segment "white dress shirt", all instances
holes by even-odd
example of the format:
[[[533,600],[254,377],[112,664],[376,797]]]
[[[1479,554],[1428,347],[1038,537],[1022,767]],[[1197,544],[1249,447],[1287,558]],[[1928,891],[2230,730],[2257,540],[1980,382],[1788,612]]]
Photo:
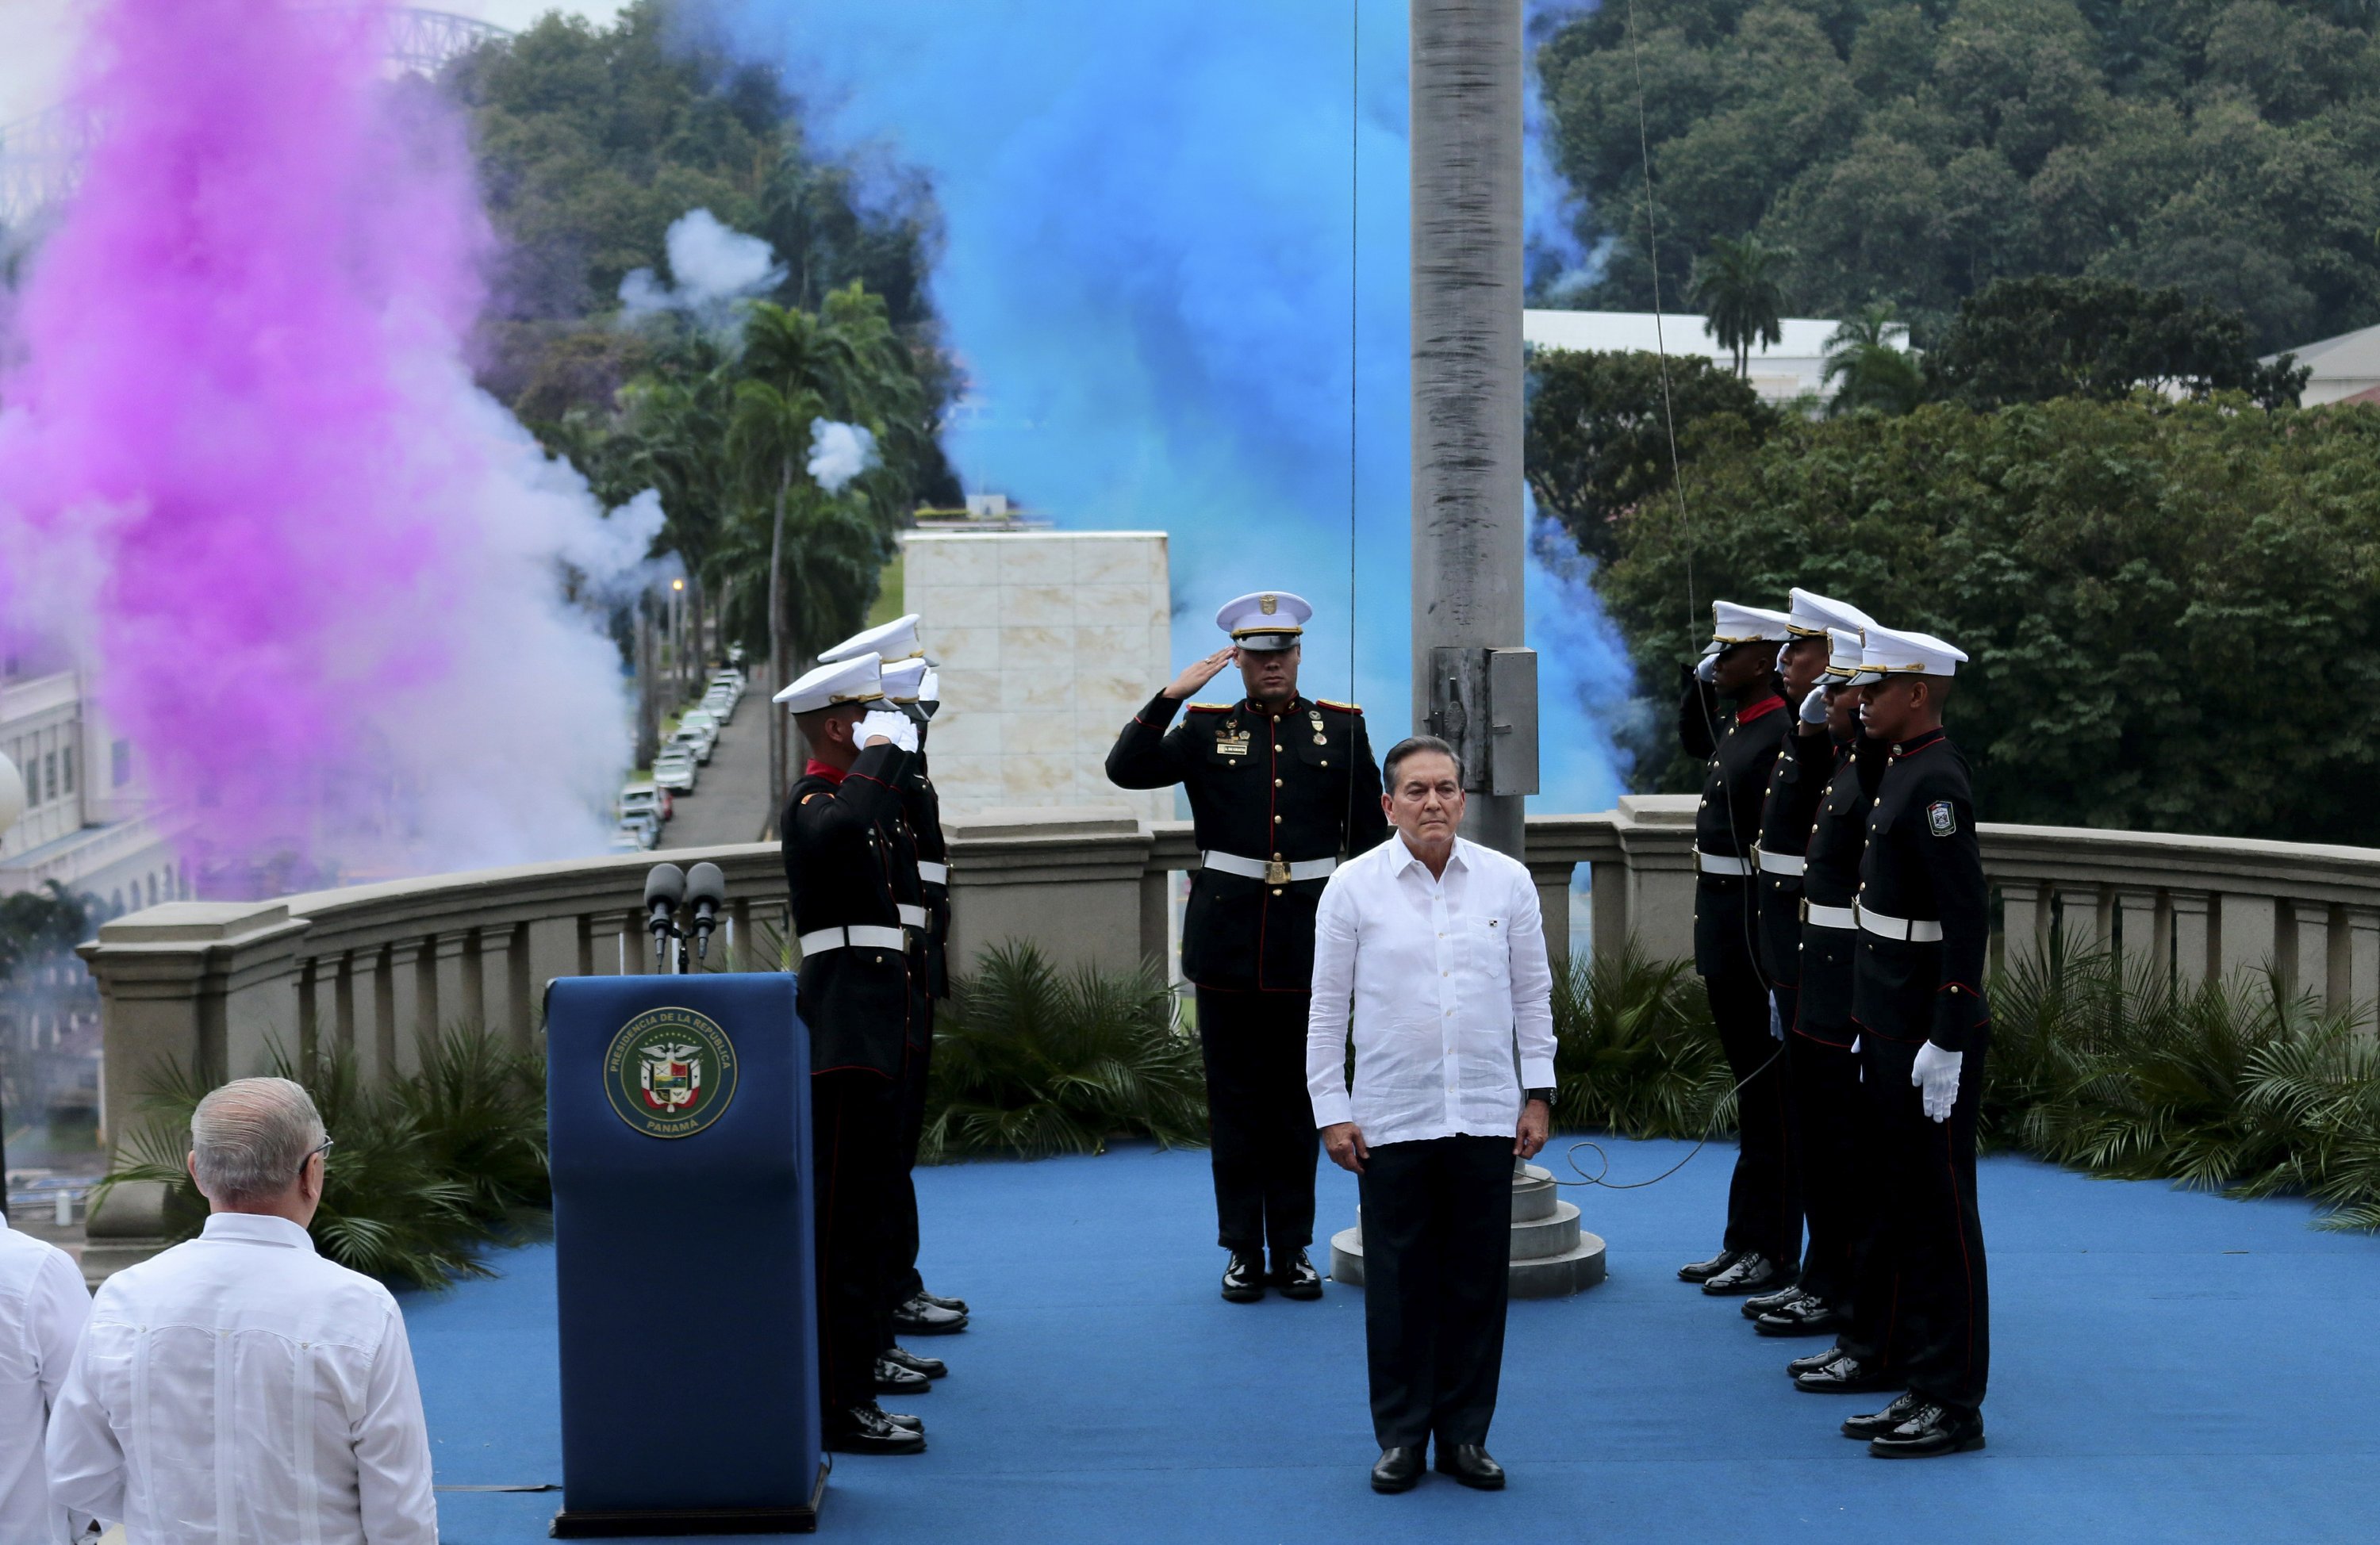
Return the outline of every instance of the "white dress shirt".
[[[43,1472],[42,1445],[50,1412],[56,1405],[92,1302],[73,1259],[54,1245],[13,1230],[0,1217],[0,1542],[53,1545],[71,1539],[86,1520],[73,1518],[51,1499]]]
[[[52,1497],[67,1507],[123,1521],[131,1545],[433,1545],[437,1536],[430,1449],[404,1322],[392,1295],[376,1281],[319,1257],[305,1229],[278,1216],[220,1213],[208,1217],[202,1235],[111,1277],[99,1290],[84,1341],[52,1421],[46,1452]]]
[[[1353,1120],[1368,1146],[1455,1135],[1513,1136],[1524,1090],[1555,1084],[1549,971],[1536,887],[1524,865],[1494,851],[1458,838],[1441,876],[1434,876],[1399,832],[1333,873],[1318,905],[1307,1054],[1309,1093],[1318,1128]],[[1352,1093],[1343,1072],[1351,1010],[1355,1062]]]

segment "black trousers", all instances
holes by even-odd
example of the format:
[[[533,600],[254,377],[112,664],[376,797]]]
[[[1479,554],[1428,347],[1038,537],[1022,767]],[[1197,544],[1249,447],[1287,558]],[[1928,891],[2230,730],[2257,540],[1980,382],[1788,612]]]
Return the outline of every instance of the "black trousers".
[[[1512,1216],[1512,1141],[1504,1137],[1454,1136],[1372,1147],[1359,1180],[1370,1403],[1377,1440],[1382,1448],[1418,1445],[1434,1436],[1439,1444],[1484,1443],[1494,1414],[1505,1334]]]
[[[1306,993],[1246,992],[1202,987],[1197,988],[1198,1026],[1209,1104],[1210,1151],[1220,1242],[1226,1249],[1261,1253],[1269,1243],[1276,1261],[1312,1242],[1315,1213],[1315,1173],[1320,1145],[1305,1082]]]
[[[1929,1120],[1910,1077],[1918,1045],[1866,1034],[1862,1043],[1864,1129],[1858,1164],[1876,1212],[1854,1294],[1854,1326],[1843,1344],[1855,1354],[1899,1368],[1910,1390],[1954,1409],[1973,1411],[1985,1398],[1990,1353],[1987,1273],[1975,1187],[1975,1129],[1985,1072],[1985,1047],[1980,1044],[1966,1052],[1956,1104],[1948,1122]]]
[[[895,1082],[866,1069],[843,1069],[813,1075],[811,1081],[816,1285],[822,1407],[830,1413],[875,1399],[874,1361],[882,1346],[888,1184],[895,1167]]]
[[[889,1316],[892,1310],[924,1289],[917,1261],[922,1243],[914,1176],[925,1117],[932,1046],[929,1035],[924,1044],[907,1048],[903,1073],[893,1095],[894,1142],[892,1172],[887,1189],[884,1285],[886,1322],[884,1345],[892,1345]]]
[[[1838,1307],[1851,1304],[1854,1299],[1855,1257],[1869,1231],[1865,1189],[1857,1179],[1856,1146],[1864,1117],[1859,1059],[1846,1048],[1799,1034],[1790,1034],[1788,1056],[1797,1165],[1807,1229],[1801,1284],[1805,1290]]]
[[[1707,996],[1732,1079],[1742,1086],[1738,1092],[1739,1153],[1730,1185],[1723,1248],[1761,1253],[1791,1273],[1801,1260],[1802,1210],[1790,1134],[1789,1079],[1779,1043],[1771,1036],[1767,984],[1750,964],[1748,949],[1742,964],[1704,977]]]

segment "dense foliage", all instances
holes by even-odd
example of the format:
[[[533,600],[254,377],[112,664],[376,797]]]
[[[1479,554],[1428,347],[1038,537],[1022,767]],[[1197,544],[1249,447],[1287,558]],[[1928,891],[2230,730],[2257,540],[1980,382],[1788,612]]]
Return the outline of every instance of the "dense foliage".
[[[1591,251],[1609,244],[1608,262],[1585,304],[1643,309],[1654,300],[1644,141],[1649,141],[1662,297],[1672,309],[1688,292],[1692,265],[1718,241],[1754,235],[1787,253],[1781,286],[1796,315],[1844,316],[1874,299],[1893,300],[1925,345],[1935,341],[1962,298],[1999,277],[2060,273],[2180,286],[2245,315],[2253,345],[2268,351],[2367,324],[2380,315],[2380,15],[2359,0],[1635,0],[1599,6],[1556,32],[1537,54],[1556,165],[1581,197],[1580,236]]]
[[[1177,1001],[1155,969],[1119,974],[1082,969],[1062,974],[1029,945],[1011,944],[984,952],[973,975],[960,979],[938,1022],[921,1156],[927,1163],[973,1156],[1041,1157],[1062,1153],[1099,1153],[1112,1137],[1147,1137],[1169,1146],[1203,1146],[1207,1137],[1204,1080],[1197,1041],[1177,1023]]]
[[[1702,985],[1687,960],[1652,961],[1632,938],[1620,952],[1555,973],[1552,1007],[1557,1042],[1557,1100],[1553,1114],[1556,1129],[1613,1131],[1633,1136],[1696,1139],[1731,1125],[1735,1112],[1732,1084]]]
[[[1979,815],[1985,819],[2380,844],[2380,815],[2368,792],[2380,755],[2380,718],[2361,686],[2380,661],[2380,416],[2355,408],[2264,413],[2231,398],[2203,404],[2064,399],[1981,415],[1952,405],[1783,425],[1760,444],[1695,464],[1689,519],[1646,506],[1617,522],[1618,555],[1596,578],[1637,658],[1642,689],[1664,704],[1706,634],[1713,597],[1781,606],[1794,584],[1856,602],[1887,623],[1940,634],[1971,653],[1949,709],[1950,729],[1976,766]],[[1685,790],[1694,777],[1658,722],[1640,752],[1638,777],[1648,785]]]
[[[545,1073],[541,1056],[519,1055],[475,1031],[455,1029],[428,1046],[419,1073],[367,1083],[351,1056],[328,1056],[303,1068],[276,1055],[271,1071],[305,1084],[335,1143],[328,1157],[322,1203],[310,1228],[318,1248],[331,1261],[393,1282],[436,1288],[458,1277],[490,1274],[478,1257],[485,1247],[516,1237],[529,1210],[551,1207],[552,1194],[546,1157]],[[206,1210],[185,1169],[191,1114],[210,1085],[178,1069],[152,1090],[144,1104],[150,1122],[135,1133],[109,1179],[161,1181],[171,1187],[180,1237],[197,1233]]]
[[[2216,392],[2243,392],[2264,407],[2295,406],[2309,371],[2288,356],[2263,365],[2251,344],[2243,317],[2170,287],[2152,289],[2109,281],[2039,277],[1998,281],[1964,301],[1939,344],[1922,363],[1933,393],[1983,409],[2067,396],[2118,400],[2146,385],[2170,393],[2204,396]]]

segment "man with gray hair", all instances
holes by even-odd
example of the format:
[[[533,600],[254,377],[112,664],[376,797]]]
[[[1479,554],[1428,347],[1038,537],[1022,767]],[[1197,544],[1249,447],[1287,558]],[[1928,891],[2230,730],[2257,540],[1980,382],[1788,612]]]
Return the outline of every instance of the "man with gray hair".
[[[212,1208],[201,1235],[108,1279],[98,1294],[81,1347],[53,1417],[45,1451],[53,1503],[125,1525],[129,1540],[319,1542],[322,1545],[435,1545],[437,1530],[425,1425],[404,1322],[389,1291],[370,1278],[320,1258],[306,1229],[320,1204],[330,1140],[305,1089],[285,1079],[235,1080],[206,1095],[193,1115],[188,1170]]]

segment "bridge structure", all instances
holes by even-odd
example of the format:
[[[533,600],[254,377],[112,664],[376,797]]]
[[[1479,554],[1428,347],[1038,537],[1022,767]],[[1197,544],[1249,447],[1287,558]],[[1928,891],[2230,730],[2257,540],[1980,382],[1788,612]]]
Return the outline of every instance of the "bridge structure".
[[[71,100],[0,127],[0,233],[39,223],[42,216],[64,201],[78,182],[94,130],[89,114]],[[509,30],[487,22],[432,9],[400,7],[388,12],[382,56],[392,73],[434,75],[448,63],[490,41],[513,36]],[[323,7],[331,15],[350,7]]]

